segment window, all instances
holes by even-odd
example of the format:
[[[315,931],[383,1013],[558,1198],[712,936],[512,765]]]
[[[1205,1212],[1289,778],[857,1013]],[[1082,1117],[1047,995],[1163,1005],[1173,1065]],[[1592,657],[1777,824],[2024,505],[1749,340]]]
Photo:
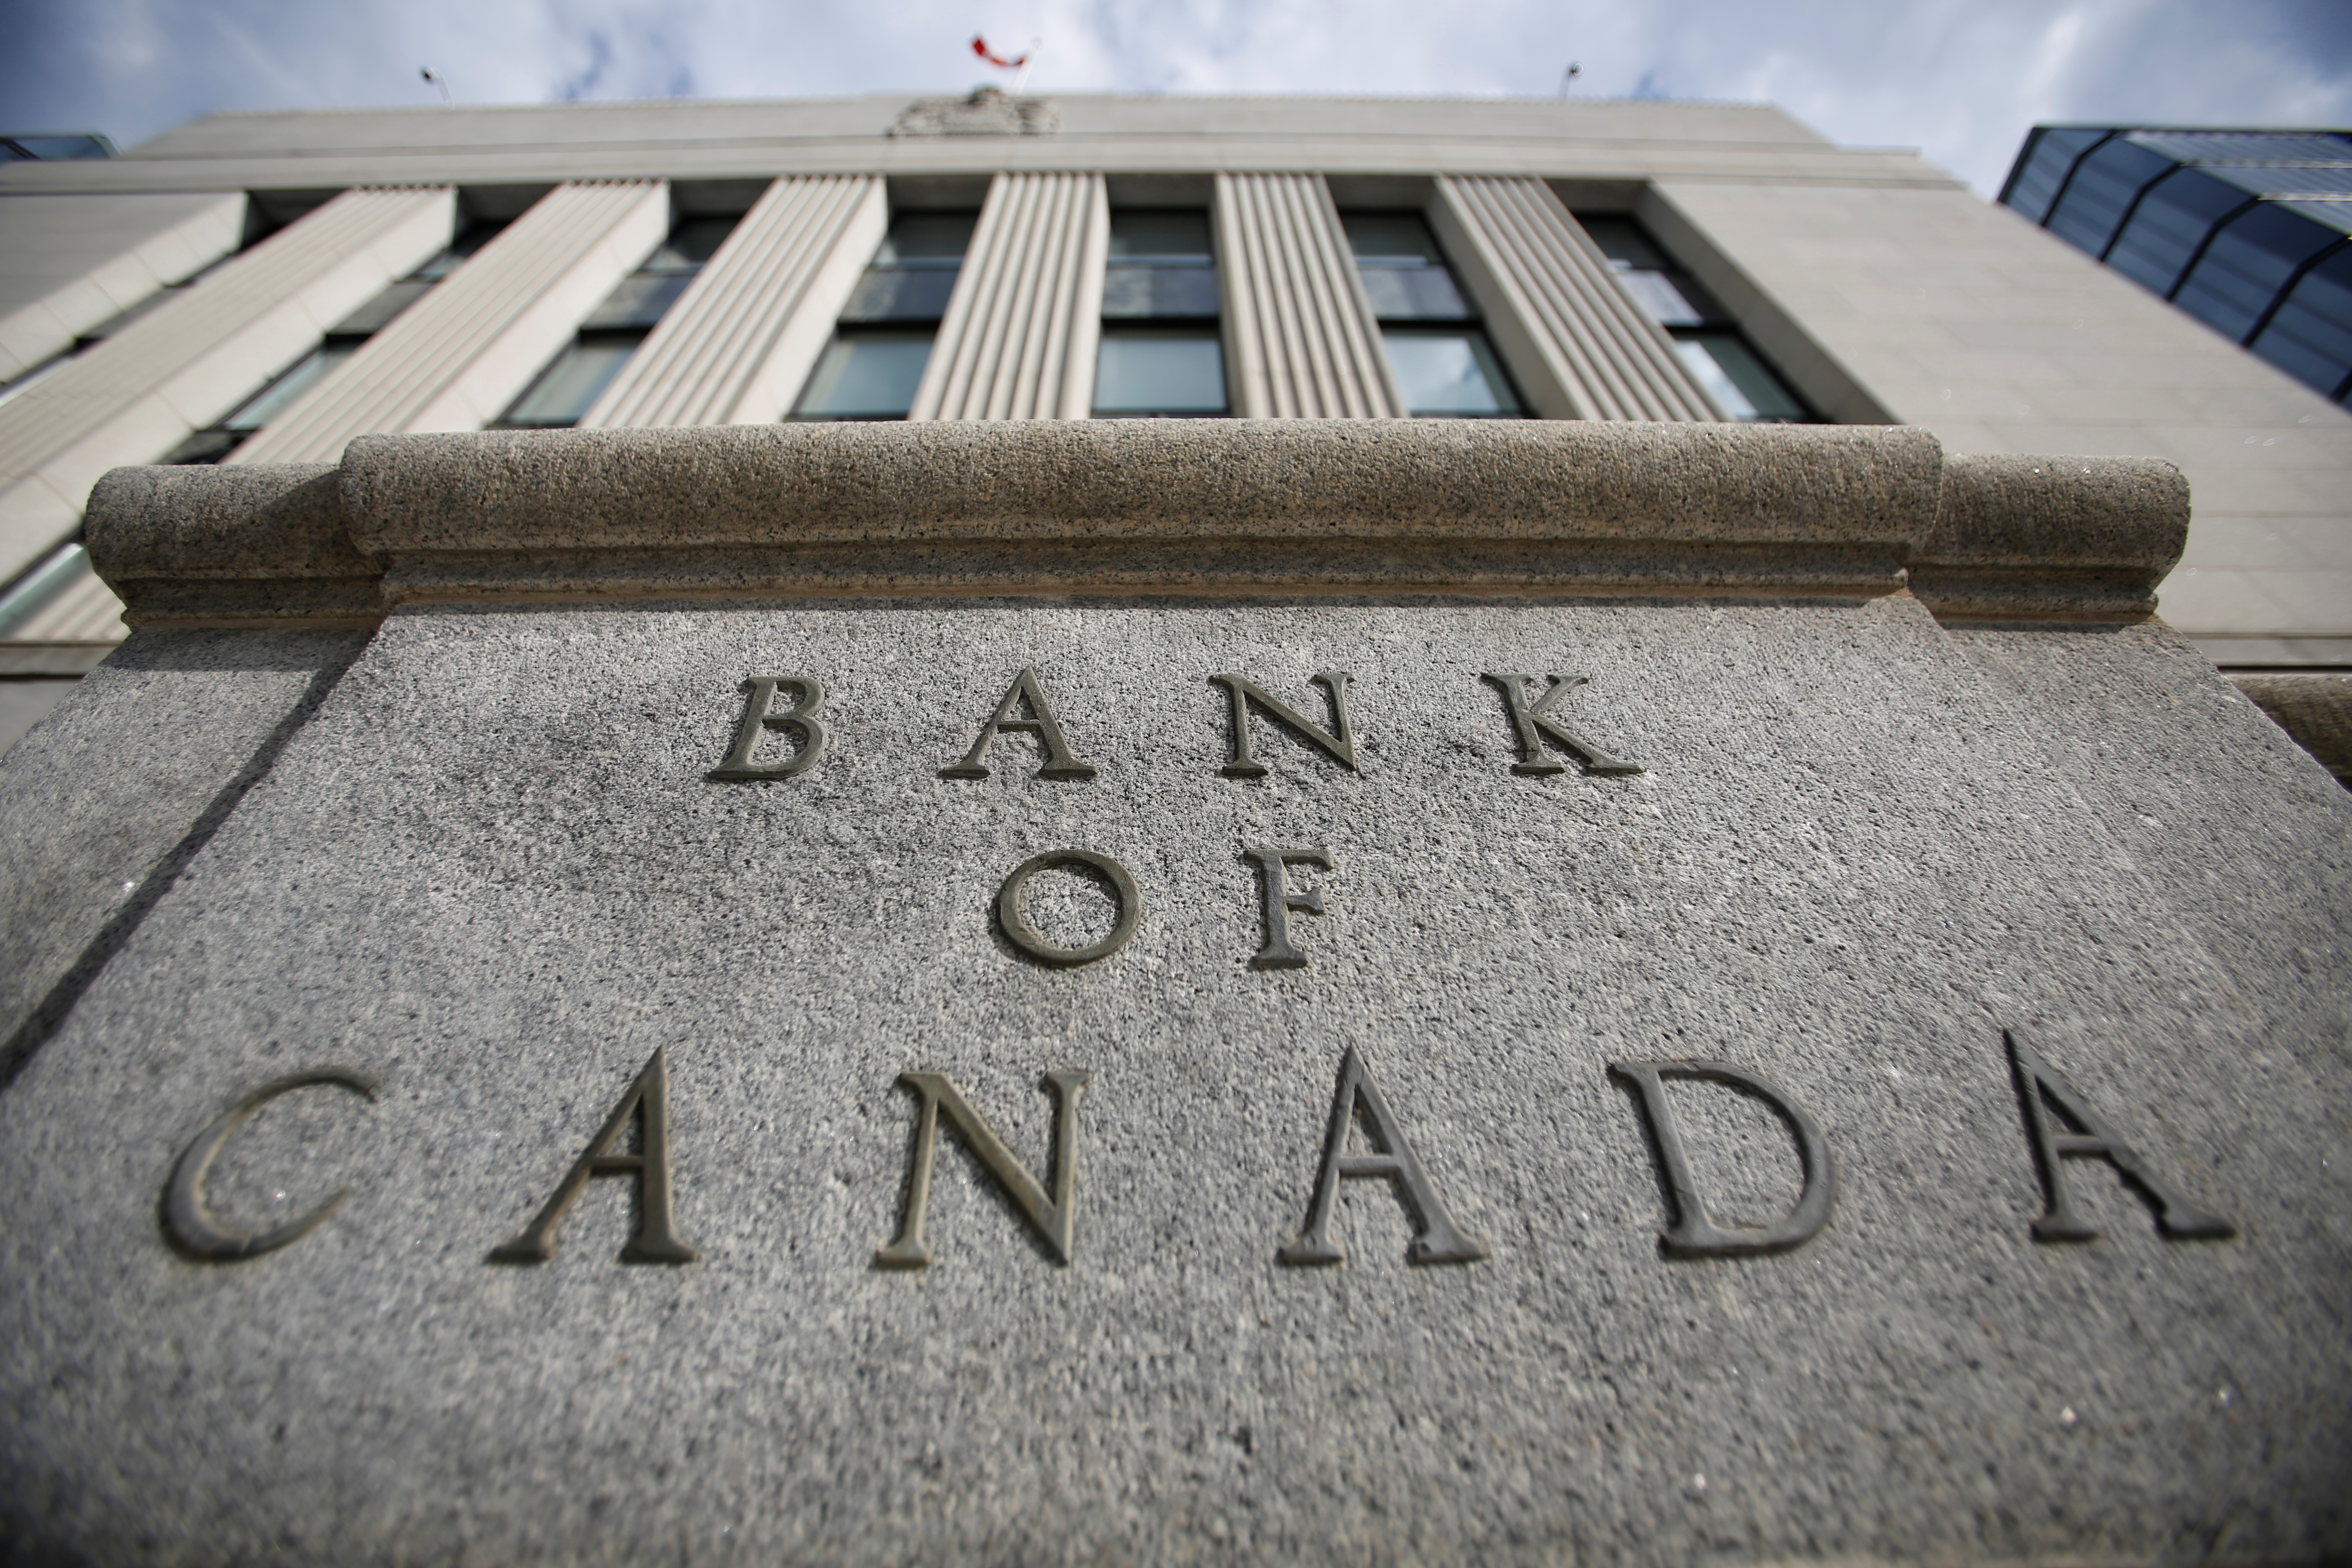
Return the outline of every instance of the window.
[[[910,410],[977,221],[977,213],[966,212],[899,212],[840,316],[835,334],[823,353],[790,417],[796,420],[886,420],[905,418]]]
[[[2148,188],[2106,254],[2110,265],[2158,294],[2171,295],[2215,226],[2251,204],[2255,198],[2239,187],[2201,170],[2184,166],[2176,169]]]
[[[2072,127],[2038,127],[2032,132],[2000,200],[2038,224],[2047,218],[2050,206],[2083,153],[2113,133],[2105,130]]]
[[[734,226],[733,216],[686,220],[582,322],[573,342],[558,354],[491,428],[562,428],[575,426],[611,383],[667,310],[686,289]]]
[[[162,459],[172,464],[215,464],[357,352],[359,347],[504,228],[504,220],[473,222],[459,232],[450,246],[333,325],[314,349],[276,376],[247,402],[207,428],[194,432]],[[100,336],[120,329],[134,313],[152,307],[144,304],[94,331]]]
[[[116,148],[109,137],[100,133],[68,133],[0,134],[0,162],[110,158],[116,155]]]
[[[2345,240],[2344,219],[2305,213],[2305,205],[2325,213],[2336,204],[2258,202],[2219,228],[2173,298],[2181,308],[2240,342],[2245,342],[2263,323],[2276,298],[2318,257]]]
[[[2043,226],[2093,257],[2103,256],[2146,189],[2177,164],[2178,161],[2126,137],[2108,142],[2082,158]]]
[[[1347,213],[1341,216],[1359,273],[1380,326],[1386,353],[1410,413],[1416,417],[1520,417],[1522,405],[1474,311],[1460,290],[1425,221],[1416,213]]]
[[[1729,417],[1745,422],[1810,422],[1815,417],[1702,287],[1682,271],[1637,223],[1622,216],[1579,216],[1578,220],[1607,257],[1620,282],[1647,315],[1666,329],[1685,366]]]
[[[2270,321],[2250,345],[2255,352],[2337,403],[2352,402],[2352,248],[2343,242],[2308,268],[2275,310]]]
[[[1220,337],[1220,289],[1208,216],[1202,210],[1135,210],[1111,214],[1093,411],[1097,417],[1193,417],[1223,416],[1229,410]]]

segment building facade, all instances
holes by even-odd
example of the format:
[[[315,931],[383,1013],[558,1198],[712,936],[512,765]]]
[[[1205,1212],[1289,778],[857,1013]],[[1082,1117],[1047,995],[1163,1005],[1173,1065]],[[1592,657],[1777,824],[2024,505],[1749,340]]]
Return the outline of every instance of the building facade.
[[[2262,359],[1907,155],[1830,148],[1769,110],[1681,105],[1024,101],[979,99],[217,119],[123,158],[11,173],[58,278],[84,216],[163,220],[104,299],[58,284],[16,313],[26,369],[0,416],[13,570],[73,574],[72,535],[134,629],[0,761],[0,1532],[26,1561],[1613,1563],[2340,1562],[2352,1552],[2347,1108],[2352,1106],[2352,797],[2214,668],[2235,581],[2266,581],[2256,530],[2335,539],[2345,413]],[[2326,644],[2324,571],[2274,574],[2315,619],[2248,621],[2284,655]]]
[[[2307,267],[2247,352],[2019,220],[2034,216],[2063,237],[2102,160],[2173,158],[2158,191],[2241,179],[2200,149],[2158,148],[2142,133],[2098,132],[2072,189],[2037,216],[2018,205],[2051,182],[2042,165],[2092,132],[2050,131],[2027,150],[2004,211],[1907,152],[1834,147],[1770,107],[1649,102],[1011,98],[987,89],[970,97],[214,115],[114,157],[6,164],[0,182],[0,665],[17,677],[77,674],[121,637],[119,609],[75,543],[90,484],[121,463],[332,461],[355,435],[499,427],[647,426],[826,419],[980,420],[1121,416],[1916,423],[1955,452],[2058,451],[2168,458],[2189,473],[2199,508],[2187,558],[2164,588],[2165,615],[2226,668],[2326,669],[2352,664],[2352,415],[2273,345],[2334,262]],[[2258,217],[2305,222],[2317,204],[2264,199]]]
[[[2001,203],[2150,289],[2340,405],[2352,399],[2352,134],[2328,132],[2037,126],[2030,135],[2001,192]]]

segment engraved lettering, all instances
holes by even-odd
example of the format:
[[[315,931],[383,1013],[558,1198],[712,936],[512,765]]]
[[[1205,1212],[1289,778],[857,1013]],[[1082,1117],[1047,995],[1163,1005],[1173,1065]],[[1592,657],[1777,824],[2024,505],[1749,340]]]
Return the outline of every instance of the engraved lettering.
[[[636,1231],[618,1256],[622,1262],[683,1264],[698,1259],[698,1251],[677,1237],[673,1213],[667,1123],[666,1049],[657,1049],[539,1214],[521,1233],[489,1254],[494,1262],[541,1262],[554,1257],[558,1226],[593,1176],[629,1175],[637,1179]],[[637,1122],[638,1152],[631,1154],[614,1152],[632,1119]]]
[[[1549,687],[1530,704],[1526,694],[1527,685],[1537,678],[1528,674],[1490,673],[1481,677],[1501,689],[1520,750],[1520,761],[1511,766],[1515,775],[1547,775],[1565,772],[1565,765],[1550,759],[1542,739],[1547,735],[1580,758],[1589,773],[1628,774],[1644,772],[1641,763],[1612,755],[1580,733],[1570,729],[1551,712],[1559,700],[1573,689],[1589,683],[1587,678],[1549,675]]]
[[[1455,1263],[1480,1260],[1488,1255],[1483,1243],[1458,1231],[1357,1050],[1350,1047],[1341,1065],[1319,1170],[1306,1225],[1298,1237],[1277,1251],[1278,1261],[1292,1266],[1339,1264],[1345,1256],[1328,1235],[1339,1180],[1381,1177],[1390,1182],[1417,1230],[1405,1256],[1412,1264]],[[1349,1153],[1349,1137],[1360,1115],[1375,1153]]]
[[[2227,1239],[2237,1234],[2230,1221],[2196,1209],[2158,1180],[2135,1150],[2113,1133],[2089,1109],[2078,1090],[2030,1050],[2017,1031],[2004,1031],[2033,1155],[2047,1197],[2047,1211],[2031,1226],[2033,1238],[2043,1241],[2087,1241],[2101,1234],[2072,1204],[2064,1181],[2063,1162],[2067,1158],[2105,1157],[2153,1204],[2159,1231],[2173,1239]],[[2062,1124],[2053,1130],[2053,1113]]]
[[[1826,1142],[1809,1115],[1779,1087],[1759,1075],[1717,1060],[1612,1062],[1610,1071],[1637,1086],[1676,1214],[1675,1223],[1663,1235],[1663,1245],[1670,1254],[1692,1256],[1764,1254],[1796,1247],[1822,1231],[1830,1216],[1836,1188],[1834,1164]],[[1795,1134],[1804,1173],[1802,1189],[1795,1206],[1778,1222],[1764,1227],[1719,1227],[1709,1219],[1698,1193],[1662,1081],[1666,1079],[1709,1079],[1731,1085],[1761,1098],[1784,1118]]]
[[[1020,865],[1003,882],[995,904],[1000,926],[1007,939],[1039,962],[1060,966],[1081,965],[1107,957],[1126,944],[1137,929],[1143,908],[1139,890],[1129,872],[1112,858],[1087,850],[1067,849],[1039,854]],[[1023,891],[1031,876],[1041,870],[1062,866],[1086,867],[1100,873],[1111,884],[1118,911],[1112,930],[1100,941],[1081,948],[1064,947],[1050,941],[1030,923],[1023,905]]]
[[[1293,911],[1320,915],[1326,910],[1319,889],[1294,890],[1288,885],[1286,866],[1297,864],[1317,866],[1328,871],[1337,869],[1328,850],[1319,847],[1287,849],[1245,847],[1243,854],[1256,863],[1260,873],[1263,902],[1265,942],[1250,963],[1259,968],[1304,968],[1308,956],[1291,943],[1287,916]]]
[[[1041,1080],[1055,1100],[1050,1194],[943,1073],[916,1071],[902,1074],[898,1081],[919,1096],[919,1109],[901,1226],[897,1237],[876,1253],[876,1267],[910,1270],[929,1267],[932,1257],[924,1238],[940,1115],[942,1111],[965,1145],[1013,1203],[1021,1215],[1044,1241],[1055,1261],[1066,1267],[1073,1257],[1076,1123],[1079,1100],[1091,1079],[1091,1072],[1065,1069],[1047,1072]]]
[[[1036,735],[1046,754],[1036,776],[1054,779],[1092,779],[1097,770],[1075,757],[1046,699],[1034,667],[1023,668],[961,762],[939,771],[943,778],[977,779],[991,776],[983,759],[992,742],[1002,731]],[[1020,710],[1025,702],[1030,716],[1020,717]]]
[[[380,1085],[374,1078],[349,1068],[329,1067],[300,1071],[273,1079],[243,1096],[200,1132],[177,1161],[165,1194],[164,1218],[171,1239],[185,1252],[205,1260],[226,1261],[257,1257],[288,1246],[326,1221],[351,1194],[347,1185],[305,1215],[269,1229],[240,1233],[221,1227],[209,1212],[205,1187],[211,1165],[241,1124],[262,1105],[295,1089],[316,1085],[336,1085],[373,1101]]]
[[[806,675],[751,676],[743,684],[749,696],[730,750],[724,763],[706,776],[720,781],[773,779],[793,776],[814,765],[823,754],[828,730],[814,715],[824,701],[824,689],[817,678]],[[795,731],[803,742],[794,753],[772,763],[754,762],[754,753],[764,731]],[[792,687],[800,693],[799,702],[781,711],[772,710],[778,687]]]
[[[1226,688],[1230,710],[1230,755],[1221,773],[1231,777],[1258,777],[1265,774],[1268,769],[1257,761],[1253,749],[1248,710],[1252,703],[1302,740],[1318,747],[1351,772],[1358,768],[1346,691],[1353,677],[1344,672],[1322,672],[1309,678],[1325,688],[1331,706],[1336,733],[1326,732],[1296,710],[1276,699],[1255,683],[1237,674],[1213,674],[1208,679]]]

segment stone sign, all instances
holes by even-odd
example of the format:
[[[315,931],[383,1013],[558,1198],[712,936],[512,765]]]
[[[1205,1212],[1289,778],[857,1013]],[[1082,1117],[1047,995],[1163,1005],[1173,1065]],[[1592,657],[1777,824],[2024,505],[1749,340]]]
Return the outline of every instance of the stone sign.
[[[2340,788],[2148,612],[2189,520],[2178,475],[2152,462],[1948,458],[1912,429],[1166,422],[369,437],[335,468],[117,471],[93,498],[90,550],[142,630],[0,769],[9,877],[2,1528],[35,1560],[563,1561],[2313,1561],[2352,1551],[2347,1025],[2352,813]]]

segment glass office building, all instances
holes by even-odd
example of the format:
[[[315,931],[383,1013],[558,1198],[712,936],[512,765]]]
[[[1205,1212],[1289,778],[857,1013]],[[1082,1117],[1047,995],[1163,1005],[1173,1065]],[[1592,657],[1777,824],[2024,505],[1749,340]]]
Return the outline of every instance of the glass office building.
[[[2000,194],[2000,202],[2168,300],[2339,404],[2352,401],[2352,132],[2038,126],[2031,132]]]

